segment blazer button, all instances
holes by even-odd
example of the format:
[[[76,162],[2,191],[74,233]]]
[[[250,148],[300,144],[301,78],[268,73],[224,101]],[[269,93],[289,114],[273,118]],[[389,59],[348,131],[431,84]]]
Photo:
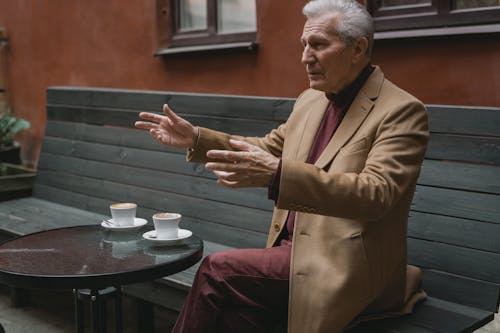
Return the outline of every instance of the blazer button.
[[[274,223],[274,227],[273,225],[275,231],[277,232],[280,231],[280,226],[277,222],[275,225]]]

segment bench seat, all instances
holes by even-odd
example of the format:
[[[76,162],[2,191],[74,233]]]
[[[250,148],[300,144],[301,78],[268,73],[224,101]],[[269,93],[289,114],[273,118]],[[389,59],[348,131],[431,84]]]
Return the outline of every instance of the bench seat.
[[[85,225],[99,224],[103,219],[110,218],[108,216],[77,208],[33,197],[29,197],[11,200],[7,202],[0,202],[0,218],[2,222],[1,228],[6,238],[25,235],[31,233],[58,228]],[[154,292],[148,297],[144,294],[144,290],[148,289],[157,284],[163,284],[165,288],[175,288],[181,290],[180,295],[174,303],[172,296],[170,299],[169,307],[178,311],[182,305],[183,298],[191,285],[200,262],[184,271],[178,273],[150,283],[149,288],[148,283],[126,286],[125,293],[147,300],[152,303],[166,305],[161,303],[164,296],[160,293]],[[204,240],[204,257],[212,253],[233,248],[228,246]]]
[[[59,227],[98,223],[109,216],[109,204],[113,202],[137,202],[139,216],[151,222],[151,216],[158,211],[174,211],[183,214],[181,227],[191,230],[205,241],[205,256],[221,250],[264,246],[273,208],[265,189],[232,190],[216,185],[214,175],[201,165],[185,162],[185,151],[160,146],[145,132],[133,128],[140,111],[158,112],[166,102],[179,114],[195,124],[246,136],[261,136],[285,121],[293,107],[294,99],[143,91],[73,87],[52,87],[47,91],[47,108],[48,120],[32,197],[0,202],[0,239]],[[429,105],[430,141],[409,216],[408,229],[408,262],[422,268],[424,272],[423,286],[430,296],[428,300],[418,305],[413,314],[398,318],[372,321],[355,328],[350,332],[471,332],[492,320],[500,299],[500,119],[500,108]],[[137,299],[141,308],[151,312],[153,304],[179,311],[198,267],[194,266],[186,271],[154,281],[124,286],[124,293]]]

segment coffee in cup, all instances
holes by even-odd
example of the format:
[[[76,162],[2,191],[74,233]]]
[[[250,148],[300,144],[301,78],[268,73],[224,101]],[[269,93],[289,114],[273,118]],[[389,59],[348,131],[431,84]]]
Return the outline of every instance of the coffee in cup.
[[[110,205],[110,209],[112,217],[113,223],[119,226],[130,226],[134,225],[134,221],[136,216],[137,205],[134,203],[115,203]]]
[[[153,215],[153,220],[154,226],[156,233],[156,237],[160,239],[173,239],[178,237],[179,223],[181,219],[181,214],[175,213],[158,213]]]

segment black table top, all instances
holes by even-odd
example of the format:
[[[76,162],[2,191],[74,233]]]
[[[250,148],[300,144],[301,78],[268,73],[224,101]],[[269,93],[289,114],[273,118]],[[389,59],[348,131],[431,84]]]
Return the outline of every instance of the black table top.
[[[49,230],[19,237],[0,244],[0,282],[16,287],[27,288],[68,289],[77,289],[88,288],[99,289],[107,287],[152,280],[179,272],[193,265],[202,258],[203,242],[197,236],[192,236],[174,245],[156,246],[141,237],[149,229],[145,229],[123,232],[109,231],[97,225],[90,225]]]

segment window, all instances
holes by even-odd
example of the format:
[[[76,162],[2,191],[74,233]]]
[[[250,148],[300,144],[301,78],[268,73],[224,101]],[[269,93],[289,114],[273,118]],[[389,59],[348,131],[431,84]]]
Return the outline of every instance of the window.
[[[434,29],[435,34],[446,34],[447,30],[463,33],[472,32],[487,32],[500,31],[500,0],[383,0],[376,1],[368,1],[368,7],[374,18],[376,32],[383,32],[399,30],[418,29]]]
[[[178,53],[183,52],[233,48],[242,48],[254,49],[256,45],[256,4],[254,0],[159,0],[163,5],[160,9],[165,16],[163,20],[168,20],[170,24],[168,44],[165,39],[159,54]]]

